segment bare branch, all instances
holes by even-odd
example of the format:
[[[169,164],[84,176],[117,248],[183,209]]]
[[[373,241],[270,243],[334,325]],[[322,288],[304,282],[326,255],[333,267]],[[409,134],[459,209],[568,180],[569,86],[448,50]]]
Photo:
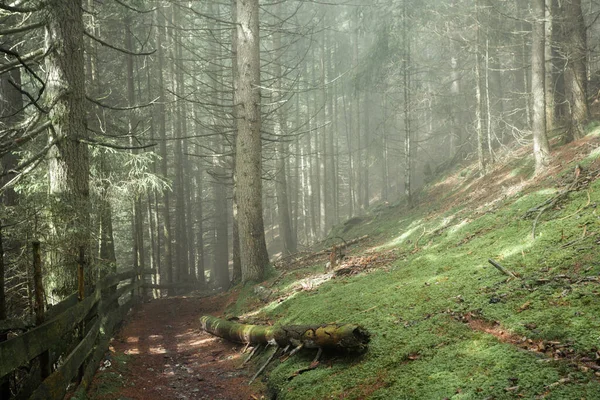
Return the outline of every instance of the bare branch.
[[[114,50],[125,54],[137,56],[148,56],[154,54],[156,50],[153,50],[149,52],[131,52],[125,49],[120,48],[112,45],[93,35],[86,31],[84,31],[84,34],[91,39],[106,47],[110,48]]]
[[[0,64],[0,74],[2,74],[11,71],[17,67],[21,67],[25,62],[32,61],[36,61],[37,59],[44,58],[45,54],[43,49],[39,49],[32,52],[22,56],[18,59],[14,61],[7,63]]]
[[[29,25],[25,25],[13,28],[6,29],[4,30],[0,30],[0,36],[19,33],[24,32],[42,27],[43,25],[44,27],[44,22],[38,22]]]
[[[119,0],[114,0],[116,3],[122,6],[127,9],[128,9],[137,13],[142,13],[140,14],[148,13],[152,12],[156,10],[156,7],[146,10],[141,10],[127,4]]]
[[[91,139],[80,139],[79,142],[84,143],[89,145],[98,146],[115,149],[120,150],[138,150],[145,149],[153,147],[157,145],[157,143],[151,143],[146,145],[134,146],[124,146],[103,142],[99,142],[95,140]]]
[[[102,103],[98,100],[92,98],[86,95],[86,99],[91,102],[103,108],[104,108],[117,111],[128,111],[145,108],[154,105],[155,103],[159,98],[157,98],[148,103],[144,104],[131,106],[127,107],[122,107],[112,106]]]

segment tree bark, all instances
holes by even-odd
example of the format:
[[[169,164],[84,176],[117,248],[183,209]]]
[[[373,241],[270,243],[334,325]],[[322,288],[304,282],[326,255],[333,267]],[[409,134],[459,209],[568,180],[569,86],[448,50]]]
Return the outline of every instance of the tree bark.
[[[534,144],[533,149],[535,161],[536,174],[543,170],[549,162],[550,154],[549,144],[546,131],[545,78],[545,4],[544,0],[535,0],[532,2],[533,22],[532,55],[531,79],[532,91],[532,127]]]
[[[479,173],[484,176],[486,172],[486,161],[484,151],[484,131],[483,122],[482,99],[481,59],[480,50],[481,52],[481,38],[479,24],[480,26],[479,0],[476,0],[475,4],[477,18],[476,16],[477,23],[476,27],[475,52],[475,103],[476,132],[477,136],[477,150]]]
[[[157,51],[158,83],[159,97],[161,101],[158,104],[158,126],[160,143],[159,150],[161,157],[160,172],[164,180],[168,178],[168,159],[166,135],[166,106],[167,101],[165,89],[164,75],[164,54],[163,43],[165,39],[165,26],[166,24],[160,0],[156,0],[156,7],[160,10],[156,13],[157,17],[156,41]],[[161,241],[164,246],[164,259],[161,263],[166,269],[166,283],[173,283],[172,243],[170,209],[170,192],[166,189],[163,193],[163,206],[162,210],[163,222],[163,228],[161,232]]]
[[[87,145],[81,141],[87,138],[85,107],[84,42],[83,5],[81,0],[50,0],[46,6],[46,28],[45,49],[47,53],[45,63],[47,77],[45,105],[50,106],[49,117],[53,125],[49,135],[52,146],[49,151],[49,189],[52,201],[53,236],[60,249],[52,255],[50,276],[53,288],[60,297],[70,294],[76,287],[77,258],[79,247],[89,247],[89,158]]]
[[[234,104],[237,113],[238,129],[236,144],[236,164],[237,194],[239,210],[239,217],[240,248],[242,264],[242,282],[260,281],[264,278],[265,268],[269,262],[265,237],[262,209],[262,188],[261,131],[260,64],[259,41],[259,5],[258,0],[237,1],[237,74],[234,78]]]
[[[404,56],[402,62],[403,94],[404,106],[404,195],[408,204],[412,205],[412,191],[411,186],[412,164],[411,156],[412,152],[412,142],[411,137],[412,133],[411,120],[412,116],[411,105],[410,80],[410,76],[409,72],[411,52],[408,34],[408,18],[406,0],[404,0],[402,13],[403,17],[402,26],[403,50]]]
[[[276,127],[280,136],[277,145],[276,164],[275,181],[277,202],[278,222],[279,234],[281,241],[283,255],[296,252],[296,247],[293,239],[288,194],[288,179],[287,168],[288,146],[284,136],[287,132],[288,125],[286,115],[287,109],[281,105],[287,100],[285,99],[281,64],[283,59],[283,50],[281,36],[281,30],[277,30],[274,34],[273,39],[273,47],[276,54],[276,59],[281,61],[275,63],[274,70],[274,75],[277,80],[277,93],[276,102],[280,103],[277,113],[277,118]],[[277,13],[280,18],[283,18],[281,7],[282,2],[277,5]]]
[[[587,100],[587,35],[581,5],[581,0],[569,0],[562,3],[564,17],[562,25],[563,29],[562,41],[562,54],[566,66],[565,79],[566,98],[569,106],[569,125],[566,140],[570,141],[578,139],[585,135],[585,126],[589,119],[590,115]]]

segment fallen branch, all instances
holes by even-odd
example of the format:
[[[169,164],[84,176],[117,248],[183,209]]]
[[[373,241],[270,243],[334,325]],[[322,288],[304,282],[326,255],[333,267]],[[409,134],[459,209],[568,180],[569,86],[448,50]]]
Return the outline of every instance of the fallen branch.
[[[296,347],[302,344],[304,348],[316,348],[358,351],[365,351],[370,340],[370,333],[360,326],[351,324],[339,325],[335,324],[321,325],[293,325],[277,327],[242,324],[211,316],[204,316],[200,318],[201,328],[211,334],[237,343],[268,344],[283,347],[290,345]]]
[[[311,259],[315,257],[323,256],[324,255],[328,255],[331,251],[330,247],[322,250],[308,254],[298,258],[291,258],[291,256],[288,256],[282,259],[277,261],[277,265],[284,265],[297,263]],[[335,246],[339,249],[346,248],[359,242],[369,238],[369,235],[364,235],[364,236],[347,241],[347,243],[345,240],[343,245]]]
[[[542,214],[549,209],[554,207],[558,202],[567,197],[569,193],[580,189],[579,185],[580,181],[581,168],[578,164],[575,168],[575,176],[573,182],[564,189],[554,196],[546,200],[539,205],[530,209],[523,215],[523,219],[527,218],[534,213],[537,212],[537,215],[534,220],[532,228],[532,239],[535,239],[536,230],[537,224]]]
[[[279,350],[279,346],[277,346],[272,354],[267,360],[265,364],[259,369],[249,382],[248,384],[250,385],[264,370],[273,359],[275,355],[278,351]]]
[[[488,259],[488,262],[494,266],[497,269],[504,274],[510,277],[517,279],[519,278],[516,274],[507,269],[497,262],[491,259]]]

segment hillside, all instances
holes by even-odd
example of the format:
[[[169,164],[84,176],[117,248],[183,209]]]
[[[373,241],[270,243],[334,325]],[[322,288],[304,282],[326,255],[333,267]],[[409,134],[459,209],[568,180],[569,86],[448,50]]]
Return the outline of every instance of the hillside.
[[[368,353],[356,356],[324,355],[318,368],[294,377],[296,371],[309,365],[315,353],[307,350],[285,361],[272,363],[267,374],[271,394],[278,399],[507,399],[511,398],[584,399],[600,398],[600,264],[597,257],[600,240],[600,220],[596,210],[600,197],[600,138],[597,131],[576,142],[555,149],[548,173],[532,177],[533,163],[528,147],[509,152],[485,177],[476,176],[474,165],[460,168],[430,184],[420,193],[416,205],[410,209],[404,204],[379,204],[362,217],[353,219],[335,228],[322,248],[365,235],[370,237],[349,248],[338,275],[324,273],[327,253],[315,256],[301,255],[278,262],[272,278],[257,287],[244,289],[237,303],[227,312],[249,322],[282,324],[359,323],[373,334]],[[509,278],[487,262],[491,258],[518,276]],[[268,351],[254,361],[257,368],[266,360]],[[575,165],[583,167],[580,176]]]

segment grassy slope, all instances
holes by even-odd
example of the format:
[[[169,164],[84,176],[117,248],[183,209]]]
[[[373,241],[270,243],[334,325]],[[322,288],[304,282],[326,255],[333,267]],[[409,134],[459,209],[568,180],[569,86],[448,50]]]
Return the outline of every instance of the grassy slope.
[[[600,180],[595,180],[584,190],[572,193],[557,208],[544,212],[538,224],[536,239],[532,239],[532,219],[522,220],[524,212],[550,197],[570,179],[576,159],[589,169],[600,170],[600,152],[593,150],[600,142],[597,136],[591,135],[578,143],[559,149],[548,176],[530,178],[532,159],[518,154],[484,178],[473,177],[469,169],[457,172],[430,186],[417,207],[409,211],[400,206],[384,208],[371,212],[365,222],[344,233],[346,239],[369,233],[374,239],[371,250],[393,249],[400,257],[389,267],[347,278],[336,278],[310,290],[300,291],[283,301],[270,303],[258,310],[258,317],[273,320],[280,324],[345,322],[360,323],[373,334],[369,351],[361,357],[350,358],[330,356],[315,370],[287,380],[293,372],[308,365],[313,354],[308,352],[277,364],[269,373],[270,384],[278,391],[278,399],[444,399],[503,399],[507,398],[600,399],[600,378],[592,372],[584,372],[564,361],[555,361],[521,349],[459,321],[453,315],[476,311],[485,320],[498,321],[508,333],[569,344],[578,352],[593,355],[600,346],[600,284],[591,282],[571,283],[561,279],[543,284],[536,283],[536,279],[564,275],[600,276],[599,246],[600,221],[596,206],[600,199]],[[274,288],[281,294],[291,289],[293,281],[323,271],[323,264],[279,277]],[[487,258],[493,258],[525,278],[510,281],[487,263]],[[236,306],[235,312],[256,308],[257,301],[247,289]],[[560,247],[582,236],[586,232],[584,239],[565,248]]]

